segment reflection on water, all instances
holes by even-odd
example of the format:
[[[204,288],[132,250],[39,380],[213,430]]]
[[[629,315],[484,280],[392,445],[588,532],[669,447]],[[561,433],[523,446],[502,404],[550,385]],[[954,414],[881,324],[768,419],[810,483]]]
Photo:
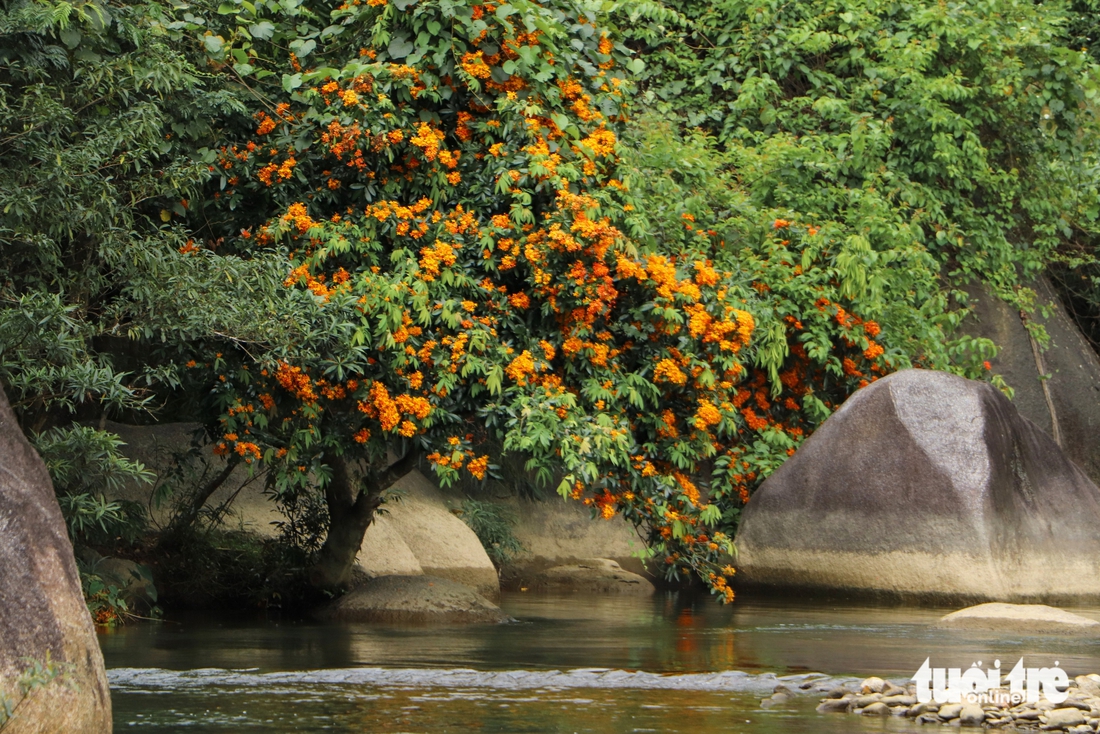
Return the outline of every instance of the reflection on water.
[[[189,616],[161,624],[126,627],[101,638],[108,667],[146,670],[112,672],[116,725],[171,731],[278,731],[295,730],[378,731],[593,732],[686,731],[720,724],[724,731],[787,732],[911,731],[903,720],[869,722],[853,717],[816,715],[811,696],[784,710],[758,711],[759,692],[775,683],[771,676],[819,672],[834,676],[869,675],[908,678],[928,656],[941,668],[1000,659],[1009,668],[1020,655],[1041,666],[1058,660],[1070,675],[1100,670],[1100,640],[985,635],[934,629],[931,624],[950,609],[855,604],[844,600],[740,597],[732,607],[721,606],[710,597],[663,594],[652,599],[506,594],[501,605],[518,624],[437,628],[327,625]],[[724,686],[725,690],[645,690],[638,687],[573,687],[545,671],[593,668],[683,675],[743,670],[755,684]],[[206,668],[251,670],[247,676],[216,675],[184,685],[182,677],[150,670],[191,671]],[[491,683],[523,675],[517,671],[543,672],[519,691]],[[497,672],[497,676],[446,677],[455,668]],[[288,676],[265,676],[278,671],[329,671]],[[1100,609],[1073,610],[1100,619]],[[394,668],[414,672],[403,679]],[[363,668],[388,668],[376,675]]]

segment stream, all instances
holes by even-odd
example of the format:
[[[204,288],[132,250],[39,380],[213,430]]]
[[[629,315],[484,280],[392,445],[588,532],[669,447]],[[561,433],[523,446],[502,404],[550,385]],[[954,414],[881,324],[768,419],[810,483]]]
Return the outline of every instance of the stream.
[[[171,732],[475,732],[604,733],[717,731],[774,734],[929,731],[904,719],[815,713],[820,694],[805,694],[780,707],[764,710],[758,704],[780,682],[796,690],[800,684],[834,684],[876,674],[903,683],[930,656],[933,666],[966,668],[979,661],[988,668],[998,659],[1006,672],[1022,656],[1027,665],[1059,665],[1071,675],[1100,671],[1100,640],[1025,636],[1002,638],[989,634],[934,629],[933,622],[953,609],[860,603],[842,598],[739,596],[733,605],[723,606],[710,597],[662,592],[651,598],[504,593],[500,606],[518,622],[502,625],[419,627],[316,624],[242,616],[180,615],[159,623],[132,624],[100,635],[111,684],[116,730]],[[1083,607],[1070,610],[1100,620],[1100,608]]]

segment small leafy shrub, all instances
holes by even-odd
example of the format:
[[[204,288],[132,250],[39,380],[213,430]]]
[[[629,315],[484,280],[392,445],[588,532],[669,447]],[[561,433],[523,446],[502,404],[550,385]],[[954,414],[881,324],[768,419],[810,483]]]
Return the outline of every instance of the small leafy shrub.
[[[139,617],[159,618],[161,611],[157,604],[159,594],[153,582],[152,572],[148,566],[143,564],[123,565],[121,570],[117,567],[111,568],[105,564],[112,559],[103,557],[88,549],[77,562],[84,597],[95,625],[113,627]]]
[[[246,531],[206,528],[178,538],[171,548],[158,548],[149,560],[157,579],[162,605],[178,609],[275,609],[293,610],[307,607],[319,599],[307,581],[313,555],[278,538],[265,538]]]
[[[511,508],[497,503],[468,499],[462,502],[460,517],[476,534],[497,569],[513,560],[526,549],[515,536],[513,530],[517,520],[515,513]]]
[[[131,543],[146,530],[147,520],[144,509],[139,503],[128,501],[107,501],[104,493],[115,494],[129,483],[149,484],[154,477],[141,463],[129,460],[120,452],[124,443],[116,435],[84,425],[75,424],[67,427],[53,428],[31,437],[33,444],[45,463],[52,480],[74,545],[88,544],[101,545],[120,541]]]

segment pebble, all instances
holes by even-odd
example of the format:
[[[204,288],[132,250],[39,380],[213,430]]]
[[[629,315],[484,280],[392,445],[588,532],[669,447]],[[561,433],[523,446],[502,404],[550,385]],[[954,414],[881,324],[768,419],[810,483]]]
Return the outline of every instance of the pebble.
[[[861,714],[864,715],[878,715],[882,716],[889,715],[891,712],[888,706],[887,706],[881,702],[874,702],[862,709]]]
[[[862,682],[860,691],[863,693],[881,693],[886,685],[886,681],[878,677],[869,677]]]
[[[822,700],[816,710],[819,713],[848,713],[850,705],[850,699],[832,699],[828,698]]]

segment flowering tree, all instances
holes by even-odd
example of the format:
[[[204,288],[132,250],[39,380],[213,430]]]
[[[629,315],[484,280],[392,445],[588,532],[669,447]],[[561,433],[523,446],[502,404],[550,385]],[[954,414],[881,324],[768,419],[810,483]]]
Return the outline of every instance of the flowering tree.
[[[718,230],[682,207],[661,207],[677,224],[655,241],[638,231],[655,220],[632,190],[618,152],[631,62],[587,4],[421,2],[403,7],[372,1],[335,8],[328,56],[309,65],[303,45],[285,59],[281,95],[255,113],[253,134],[220,150],[218,208],[238,229],[216,239],[222,250],[247,258],[279,250],[287,256],[286,290],[311,294],[318,307],[309,335],[258,349],[227,349],[209,362],[222,426],[215,451],[269,466],[276,497],[289,504],[322,486],[329,519],[313,580],[323,587],[337,586],[347,579],[365,531],[388,486],[424,452],[445,484],[465,472],[481,480],[494,466],[478,446],[490,433],[565,496],[584,501],[605,519],[622,513],[639,528],[672,576],[696,572],[728,600],[732,525],[751,489],[848,393],[889,368],[876,326],[849,313],[849,295],[824,258],[795,253],[803,240],[829,245],[813,225],[776,217],[753,233],[761,259],[737,251]],[[243,32],[209,43],[229,65]],[[785,284],[805,268],[815,280],[793,295]],[[255,58],[244,72],[271,75]]]

